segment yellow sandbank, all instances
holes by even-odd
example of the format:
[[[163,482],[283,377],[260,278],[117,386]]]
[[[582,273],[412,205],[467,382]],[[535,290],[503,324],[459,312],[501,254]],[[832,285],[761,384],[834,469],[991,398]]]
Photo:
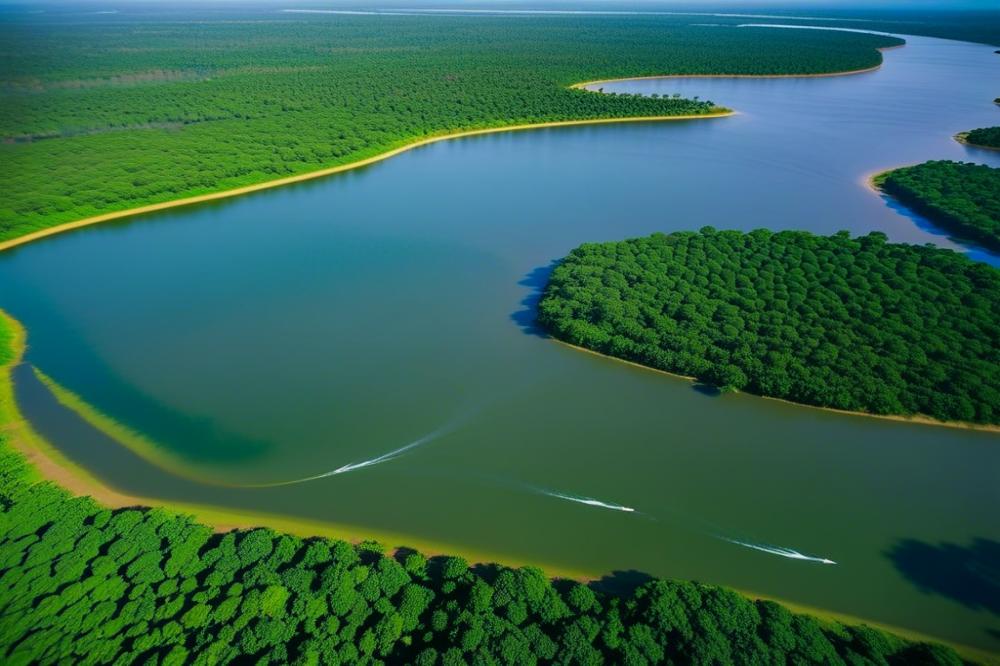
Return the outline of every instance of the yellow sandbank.
[[[472,549],[455,544],[431,541],[382,530],[262,512],[153,499],[121,492],[71,461],[35,431],[19,412],[13,394],[12,369],[20,363],[26,347],[26,333],[19,323],[0,309],[0,319],[12,336],[8,343],[14,355],[0,369],[0,433],[7,436],[6,442],[0,440],[0,447],[8,443],[29,461],[38,481],[51,480],[76,495],[89,495],[103,505],[113,508],[144,506],[160,507],[188,516],[218,532],[265,527],[302,537],[323,536],[357,543],[363,540],[375,540],[394,551],[400,548],[413,548],[428,556],[441,555],[461,556],[471,563],[496,563],[513,567],[532,565],[543,569],[548,576],[587,582],[599,579],[606,572],[578,569],[526,559],[515,555]],[[965,658],[988,664],[1000,664],[1000,659],[983,650],[934,638],[914,631],[845,614],[813,607],[750,591],[732,588],[750,599],[766,599],[780,603],[795,612],[810,614],[827,623],[867,624],[912,640],[940,642],[949,645]],[[74,395],[64,406],[75,411],[81,404],[90,408]],[[632,363],[641,369],[668,373]],[[109,431],[118,433],[116,423]],[[120,426],[126,434],[132,431]]]
[[[1000,147],[982,145],[968,141],[969,132],[962,132],[957,134],[953,137],[956,141],[964,145],[984,150],[1000,151]]]
[[[37,240],[68,231],[113,220],[200,203],[228,198],[332,175],[371,165],[419,147],[447,140],[496,133],[558,127],[637,122],[657,122],[716,118],[734,115],[734,111],[720,107],[716,113],[593,119],[521,124],[463,131],[433,136],[417,140],[368,158],[341,165],[231,189],[157,203],[139,207],[110,212],[50,227],[0,242],[0,252]],[[846,71],[811,74],[705,74],[659,75],[587,81],[570,85],[569,89],[582,89],[593,84],[635,80],[667,78],[810,78],[855,75],[878,70],[883,64],[879,64],[872,67]],[[905,45],[878,48],[883,51]]]
[[[118,219],[216,200],[224,199],[328,176],[368,166],[420,147],[447,140],[497,133],[560,127],[617,123],[679,121],[688,120],[718,118],[734,115],[733,111],[719,107],[717,113],[607,118],[522,124],[464,131],[434,136],[418,140],[368,158],[341,165],[227,190],[162,202],[134,208],[110,212],[58,225],[0,242],[0,252],[37,240],[68,231]]]
[[[806,404],[771,396],[765,396],[747,392],[742,392],[747,395],[762,399],[775,401],[801,408],[805,408],[845,415],[856,416],[914,424],[937,426],[1000,433],[1000,426],[956,421],[941,421],[928,416],[916,415],[911,416],[897,415],[883,415],[860,411],[847,410]],[[698,382],[697,378],[683,375],[648,366],[632,361],[612,356],[553,338],[551,339],[557,343],[566,347],[637,368],[646,371],[662,374],[676,379],[680,379],[692,382]]]
[[[871,67],[836,72],[816,73],[783,74],[674,74],[616,78],[595,80],[572,84],[569,88],[581,89],[593,85],[629,81],[660,79],[691,78],[755,79],[766,78],[823,78],[861,74],[876,71],[882,67],[882,62]],[[905,46],[905,43],[895,46],[883,47],[876,49],[881,52]]]

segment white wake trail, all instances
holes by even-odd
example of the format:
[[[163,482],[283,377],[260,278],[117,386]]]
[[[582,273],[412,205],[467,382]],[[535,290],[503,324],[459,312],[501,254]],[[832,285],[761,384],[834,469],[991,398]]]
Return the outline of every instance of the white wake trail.
[[[557,498],[590,506],[631,513],[636,511],[634,508],[618,504],[607,502],[584,496],[577,496],[541,489],[536,489],[540,492],[546,495]]]
[[[293,480],[269,483],[247,485],[241,487],[260,488],[266,488],[295,485],[329,477],[384,463],[399,457],[408,451],[428,443],[453,431],[457,428],[461,421],[457,419],[456,420],[403,446],[371,459],[343,465],[333,470],[310,476]]]
[[[806,555],[795,550],[788,548],[773,546],[734,539],[722,536],[716,536],[720,539],[738,545],[758,551],[791,559],[815,562],[823,564],[832,565],[837,563],[831,559]]]

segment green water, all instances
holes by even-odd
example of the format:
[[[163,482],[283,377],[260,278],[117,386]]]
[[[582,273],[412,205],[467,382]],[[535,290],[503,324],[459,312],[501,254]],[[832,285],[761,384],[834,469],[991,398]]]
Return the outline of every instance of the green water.
[[[27,326],[28,361],[105,413],[150,438],[212,485],[159,470],[94,432],[57,405],[25,365],[16,372],[18,398],[34,425],[74,460],[117,488],[151,497],[305,517],[595,574],[632,571],[718,583],[908,628],[988,649],[1000,648],[1000,602],[967,562],[977,556],[996,567],[1000,525],[1000,439],[998,435],[840,415],[743,395],[707,396],[686,382],[578,352],[547,339],[532,327],[531,305],[549,264],[580,243],[700,227],[884,231],[893,239],[958,247],[928,224],[864,189],[861,175],[897,164],[942,157],[1000,164],[1000,156],[952,142],[954,132],[995,123],[993,98],[1000,62],[989,47],[911,37],[877,73],[826,79],[644,81],[614,84],[620,90],[697,94],[740,110],[740,116],[716,120],[581,127],[481,137],[437,144],[343,176],[75,232],[0,254],[0,306]],[[303,479],[367,461],[374,463],[298,484],[269,488],[225,487]],[[836,561],[834,566],[757,550],[735,541]],[[558,497],[591,498],[630,512]],[[973,249],[973,258],[996,263],[997,258]]]

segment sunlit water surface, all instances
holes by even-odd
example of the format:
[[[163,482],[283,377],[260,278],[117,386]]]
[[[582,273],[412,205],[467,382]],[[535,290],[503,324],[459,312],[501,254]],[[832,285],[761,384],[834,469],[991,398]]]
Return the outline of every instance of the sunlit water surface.
[[[580,243],[702,227],[884,231],[894,240],[958,247],[943,234],[862,186],[865,173],[940,157],[1000,165],[1000,154],[966,148],[951,139],[957,131],[997,124],[1000,58],[987,46],[912,37],[877,72],[838,78],[647,80],[604,85],[605,90],[702,96],[740,111],[736,117],[702,121],[594,126],[504,134],[440,143],[343,176],[62,235],[0,255],[0,304],[29,330],[28,360],[107,414],[159,443],[205,483],[162,471],[95,433],[57,406],[24,365],[17,373],[18,392],[27,416],[71,458],[116,487],[142,495],[305,517],[506,558],[598,574],[629,570],[722,584],[909,628],[993,650],[1000,646],[997,605],[968,584],[964,558],[974,539],[1000,542],[1000,438],[993,434],[838,415],[743,395],[711,397],[682,381],[564,348],[533,330],[531,304],[550,263]],[[290,481],[341,471],[297,484],[241,489],[228,486]],[[972,258],[997,263],[997,258],[973,249]]]

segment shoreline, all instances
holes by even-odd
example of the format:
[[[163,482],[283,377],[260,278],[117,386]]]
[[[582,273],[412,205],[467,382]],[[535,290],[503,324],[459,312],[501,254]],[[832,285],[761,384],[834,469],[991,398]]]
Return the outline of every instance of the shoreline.
[[[1000,425],[982,424],[954,421],[942,421],[926,416],[883,415],[860,411],[855,411],[807,404],[773,396],[761,395],[747,391],[738,391],[752,397],[784,403],[799,408],[814,409],[841,415],[864,417],[910,424],[944,427],[974,431],[1000,433]],[[687,380],[693,384],[701,382],[696,377],[688,376],[649,366],[633,361],[616,357],[560,340],[550,336],[551,340],[567,348],[586,353],[605,359],[629,365],[638,369],[662,374],[675,379]]]
[[[633,81],[660,79],[718,78],[737,79],[750,79],[773,78],[781,79],[794,78],[824,78],[855,75],[878,71],[883,65],[882,61],[878,64],[870,67],[844,71],[817,73],[783,74],[679,74],[654,75],[601,79],[577,83],[567,86],[571,89],[586,89],[591,85]],[[897,45],[877,48],[876,50],[881,53],[885,51],[905,47],[906,43]]]
[[[244,186],[105,213],[49,227],[0,242],[0,252],[48,237],[84,227],[135,216],[212,201],[231,198],[256,192],[321,178],[369,166],[417,148],[448,140],[492,134],[550,128],[621,123],[682,121],[721,118],[736,115],[735,111],[717,106],[717,111],[701,114],[689,114],[658,116],[641,116],[559,121],[500,126],[480,129],[466,130],[422,138],[363,159],[344,164]]]
[[[494,563],[509,567],[532,566],[541,569],[548,578],[574,580],[583,584],[598,581],[611,572],[577,569],[495,552],[481,551],[359,526],[243,509],[156,499],[121,492],[64,456],[58,449],[37,433],[20,413],[14,399],[12,369],[22,362],[23,353],[27,349],[25,328],[16,320],[1,309],[0,317],[12,333],[12,358],[0,368],[0,433],[10,436],[0,446],[8,445],[23,457],[35,482],[51,482],[75,496],[88,496],[108,508],[155,507],[190,517],[218,533],[257,528],[269,528],[303,538],[322,537],[344,540],[356,545],[366,540],[373,540],[384,546],[386,553],[394,553],[403,548],[414,548],[426,556],[460,556],[471,565]],[[984,649],[949,641],[910,629],[796,602],[723,584],[707,583],[712,586],[732,590],[750,599],[772,601],[781,604],[793,612],[810,614],[822,623],[864,624],[890,632],[908,640],[937,642],[950,646],[963,656],[987,664],[1000,664],[1000,659]],[[675,377],[679,375],[579,348],[589,353]],[[575,346],[560,342],[571,349]]]
[[[953,136],[954,140],[963,145],[977,149],[993,151],[1000,151],[1000,147],[994,146],[988,146],[971,142],[967,139],[969,132],[961,132]]]
[[[638,122],[658,122],[720,118],[736,115],[736,111],[723,107],[717,107],[718,111],[702,114],[689,114],[666,116],[644,116],[558,121],[501,126],[459,131],[427,137],[413,141],[366,158],[343,164],[244,186],[109,212],[55,225],[0,242],[0,252],[51,236],[100,223],[206,202],[219,200],[329,176],[368,166],[420,147],[447,140],[505,132],[523,131],[548,128]],[[668,78],[739,78],[756,79],[779,78],[821,78],[861,74],[875,71],[881,68],[885,62],[880,62],[872,67],[846,71],[805,74],[699,74],[661,75],[605,79],[571,84],[567,88],[571,90],[586,90],[589,85],[608,82]],[[893,46],[876,48],[878,52],[904,47],[906,43]]]

